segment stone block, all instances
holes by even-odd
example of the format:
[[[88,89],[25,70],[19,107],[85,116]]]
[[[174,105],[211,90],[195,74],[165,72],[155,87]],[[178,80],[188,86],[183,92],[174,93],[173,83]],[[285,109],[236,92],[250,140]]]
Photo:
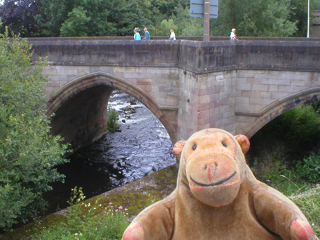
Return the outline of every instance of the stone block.
[[[250,97],[250,104],[259,105],[263,105],[263,99],[261,98],[256,98],[252,97],[251,99]]]
[[[236,88],[238,90],[245,90],[249,91],[252,90],[252,84],[247,83],[243,83],[239,82],[241,83],[237,83]]]
[[[259,84],[254,83],[253,85],[252,83],[252,90],[255,91],[262,91],[267,92],[269,89],[269,85]]]
[[[297,86],[289,85],[291,86],[279,86],[279,92],[288,93],[293,93],[293,94],[301,91],[307,88],[299,86]]]
[[[237,103],[242,104],[249,104],[250,98],[248,97],[237,97],[236,100]]]
[[[261,91],[260,93],[260,97],[263,99],[267,99],[271,98],[271,92],[267,92]]]
[[[273,78],[263,79],[261,80],[261,84],[277,85],[283,85],[287,86],[291,85],[291,83],[290,79],[281,79],[277,77],[275,77]]]

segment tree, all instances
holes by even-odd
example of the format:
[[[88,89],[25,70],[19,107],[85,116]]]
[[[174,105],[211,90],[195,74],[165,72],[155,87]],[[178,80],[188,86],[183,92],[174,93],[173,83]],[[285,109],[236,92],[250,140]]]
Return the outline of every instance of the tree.
[[[228,0],[219,2],[219,16],[217,20],[212,23],[212,31],[214,35],[229,35],[232,28],[237,28],[237,34],[241,36],[273,37],[284,37],[293,36],[297,29],[297,21],[289,18],[293,14],[291,2],[290,0],[258,0],[254,1],[246,0]]]
[[[181,35],[182,36],[203,36],[203,18],[193,17],[190,16],[190,10],[189,6],[183,6],[181,5],[176,7],[176,13],[177,13],[175,17],[173,17],[174,21],[178,27],[176,30],[177,34]]]
[[[66,36],[87,36],[88,32],[88,23],[90,22],[91,18],[87,16],[87,11],[82,7],[75,7],[68,15],[68,19],[62,24],[61,31],[61,36],[65,37]]]
[[[58,173],[55,166],[67,162],[63,157],[66,152],[67,145],[60,145],[61,137],[50,135],[50,119],[46,114],[46,107],[45,84],[48,79],[41,73],[45,62],[41,61],[33,66],[32,59],[31,47],[27,42],[16,37],[10,39],[7,34],[3,35],[0,39],[0,150],[0,229],[6,229],[19,222],[25,222],[37,215],[38,211],[45,208],[46,203],[41,194],[52,189],[49,183],[63,180],[64,176]]]
[[[68,17],[68,13],[72,11],[74,5],[74,1],[64,0],[40,0],[41,9],[40,13],[35,16],[35,19],[37,23],[40,27],[44,36],[56,37],[60,36],[60,30],[62,26],[62,25]]]
[[[18,1],[14,0],[5,0],[0,7],[0,15],[3,22],[3,26],[7,26],[16,34],[20,33],[22,35],[26,37],[30,37],[37,36],[41,35],[41,31],[39,27],[34,18],[35,15],[39,13],[40,7],[39,1],[31,0],[22,0]],[[4,29],[1,30],[4,31]]]
[[[198,36],[203,24],[201,19],[190,17],[189,8],[190,1],[184,0],[74,0],[5,0],[4,5],[0,7],[0,15],[3,19],[4,24],[11,27],[15,33],[20,32],[21,36],[106,36],[125,36],[132,35],[135,27],[148,27],[152,36],[167,35],[168,29],[160,28],[175,25],[175,31],[180,35]],[[225,0],[219,2],[219,14],[218,19],[211,19],[211,35],[220,36],[229,35],[230,31],[234,27],[238,29],[237,34],[241,36],[306,36],[307,26],[307,0]],[[311,9],[320,5],[320,0],[311,0]]]

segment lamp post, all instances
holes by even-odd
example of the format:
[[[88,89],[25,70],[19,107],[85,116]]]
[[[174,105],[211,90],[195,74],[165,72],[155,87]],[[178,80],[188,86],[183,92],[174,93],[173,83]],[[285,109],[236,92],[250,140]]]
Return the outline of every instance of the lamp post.
[[[310,26],[310,0],[308,0],[308,12],[307,27],[307,38],[309,38]]]

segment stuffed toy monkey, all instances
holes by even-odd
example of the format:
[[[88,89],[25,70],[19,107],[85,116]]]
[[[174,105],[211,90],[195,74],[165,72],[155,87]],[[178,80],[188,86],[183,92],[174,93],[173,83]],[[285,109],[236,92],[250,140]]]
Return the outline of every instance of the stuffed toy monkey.
[[[180,163],[176,189],[167,197],[143,210],[132,222],[123,234],[123,240],[244,240],[319,240],[304,215],[294,203],[278,191],[257,180],[246,163],[244,155],[248,150],[250,145],[249,139],[243,135],[234,136],[225,130],[211,128],[194,133],[187,141],[181,141],[175,144],[173,151],[180,159]]]

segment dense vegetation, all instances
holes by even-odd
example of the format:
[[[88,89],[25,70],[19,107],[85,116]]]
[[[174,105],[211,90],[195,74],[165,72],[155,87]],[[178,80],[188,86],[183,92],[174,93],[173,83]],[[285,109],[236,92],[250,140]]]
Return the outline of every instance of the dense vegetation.
[[[248,158],[256,176],[262,181],[275,188],[291,198],[303,211],[312,224],[315,231],[320,235],[320,221],[319,217],[320,211],[320,119],[320,104],[317,102],[312,104],[296,108],[278,117],[261,129],[251,140],[252,146],[249,152]]]
[[[14,224],[20,222],[25,222],[38,215],[38,211],[44,208],[46,204],[42,197],[42,193],[51,189],[50,182],[61,181],[64,177],[57,172],[54,166],[65,162],[66,160],[62,157],[67,147],[59,144],[60,138],[50,135],[50,120],[46,115],[46,109],[45,82],[49,79],[41,73],[45,62],[41,60],[33,66],[31,62],[32,56],[30,48],[26,41],[22,41],[17,38],[9,39],[7,34],[0,36],[0,230],[9,228]]]
[[[75,187],[72,191],[71,197],[68,203],[72,206],[68,208],[68,213],[63,221],[60,221],[48,228],[44,227],[39,221],[38,227],[37,225],[34,230],[36,233],[31,236],[30,239],[35,240],[53,240],[62,239],[67,240],[82,239],[86,240],[90,239],[95,240],[113,240],[122,238],[123,233],[129,224],[127,213],[127,210],[121,206],[116,206],[111,202],[107,205],[99,203],[98,198],[94,203],[89,202],[87,203],[83,201],[85,197],[80,186],[80,188]]]
[[[133,35],[133,28],[138,27],[148,27],[152,36],[164,36],[169,35],[169,31],[172,27],[179,36],[202,36],[203,19],[190,17],[190,1],[184,0],[36,0],[4,0],[4,4],[0,8],[0,16],[5,26],[9,26],[15,33],[20,33],[23,37],[46,36],[127,36]],[[307,26],[307,0],[225,0],[219,2],[219,14],[218,19],[211,19],[211,36],[224,36],[229,35],[231,28],[237,27],[239,36],[278,36],[282,37],[289,36],[306,36]],[[320,0],[311,0],[311,9],[320,9]]]

